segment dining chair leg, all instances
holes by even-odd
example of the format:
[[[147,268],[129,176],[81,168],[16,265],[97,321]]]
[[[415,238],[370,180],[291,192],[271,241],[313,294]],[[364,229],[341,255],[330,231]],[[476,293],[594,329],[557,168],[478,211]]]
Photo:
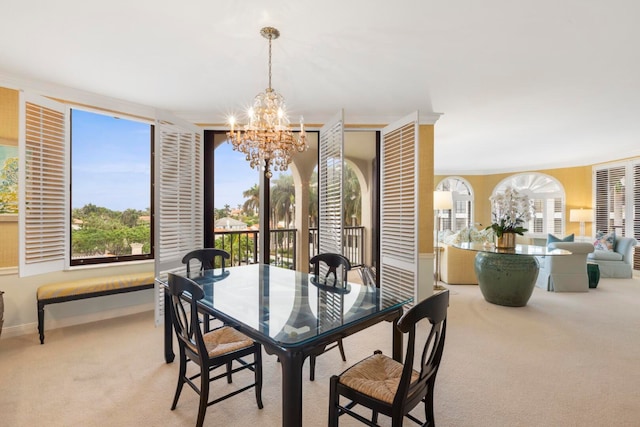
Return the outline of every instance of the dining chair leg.
[[[433,394],[434,384],[430,382],[427,393],[424,399],[425,407],[425,415],[426,425],[432,426],[435,424],[434,417],[433,399],[434,393]]]
[[[330,393],[329,400],[328,423],[328,427],[338,427],[338,410],[339,396],[336,392],[338,377],[333,375],[330,379]]]
[[[176,390],[171,408],[171,410],[175,410],[185,381],[186,371],[186,356],[183,354],[180,355],[180,360],[179,375]]]
[[[226,365],[227,375],[227,381],[229,384],[232,383],[232,361],[228,361]]]
[[[258,408],[261,409],[263,408],[262,395],[262,380],[263,376],[262,369],[262,348],[260,344],[256,343],[253,345],[256,346],[256,350],[254,354],[254,366],[255,386],[256,400]]]
[[[342,339],[339,339],[338,342],[338,346],[342,359],[342,360],[346,362],[346,358]]]
[[[201,372],[200,379],[201,377],[200,396],[198,414],[197,422],[196,423],[196,427],[202,427],[208,405],[209,391],[209,369],[203,362],[203,366],[201,366]]]
[[[315,376],[316,356],[312,355],[309,357],[310,363],[310,381],[314,381],[315,377]]]

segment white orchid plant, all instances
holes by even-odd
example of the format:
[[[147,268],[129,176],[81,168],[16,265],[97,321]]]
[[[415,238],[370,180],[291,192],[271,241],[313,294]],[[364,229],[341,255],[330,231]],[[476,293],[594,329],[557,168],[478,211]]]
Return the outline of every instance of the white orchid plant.
[[[497,237],[501,237],[505,233],[513,233],[521,235],[529,229],[523,228],[524,223],[531,220],[535,214],[535,208],[533,203],[526,194],[522,194],[512,187],[507,187],[503,193],[499,193],[489,198],[492,205],[492,219],[493,223],[485,229],[493,229]]]

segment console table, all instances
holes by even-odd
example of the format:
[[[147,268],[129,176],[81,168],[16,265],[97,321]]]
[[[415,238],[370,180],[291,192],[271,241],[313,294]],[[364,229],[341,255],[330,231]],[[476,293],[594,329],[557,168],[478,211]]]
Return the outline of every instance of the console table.
[[[515,307],[525,306],[532,294],[538,274],[539,266],[536,256],[569,255],[570,251],[559,249],[549,250],[546,246],[518,245],[513,249],[503,249],[480,243],[460,243],[453,246],[466,250],[476,251],[474,266],[481,292],[486,301],[499,305]]]

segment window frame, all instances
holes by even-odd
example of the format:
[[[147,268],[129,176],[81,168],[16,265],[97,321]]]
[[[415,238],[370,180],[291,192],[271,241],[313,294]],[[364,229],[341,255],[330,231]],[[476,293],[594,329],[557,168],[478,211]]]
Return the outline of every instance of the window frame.
[[[630,236],[640,239],[640,218],[636,219],[640,210],[640,197],[639,193],[640,183],[640,157],[628,161],[611,163],[602,165],[593,166],[592,179],[594,210],[594,217],[593,232],[602,231],[607,233],[615,230],[620,236]],[[603,202],[600,191],[605,184],[608,189],[612,178],[625,180],[623,198],[619,204],[622,208],[619,212],[621,217],[616,220],[622,221],[622,225],[615,225],[616,212],[609,212],[609,206],[612,201],[609,193],[606,194],[606,198]],[[607,182],[601,182],[604,172],[607,172]],[[600,227],[606,222],[607,227]]]
[[[535,223],[531,225],[531,221],[524,223],[523,227],[528,229],[527,235],[547,238],[547,234],[561,235],[565,235],[566,223],[565,213],[566,207],[566,194],[563,186],[558,179],[550,175],[538,172],[526,172],[508,176],[499,182],[494,188],[491,194],[492,196],[504,191],[505,186],[511,186],[527,196],[535,203],[539,201],[543,201],[543,208],[541,213],[537,208],[534,221],[541,219],[542,231],[537,231],[533,230]],[[531,189],[531,185],[536,183],[540,179],[548,180],[557,186],[556,191],[550,192],[537,192]],[[552,208],[554,216],[551,220],[545,212]],[[559,228],[554,227],[557,221],[560,221]],[[524,182],[528,184],[526,187],[518,182]],[[550,224],[554,224],[551,230]]]
[[[68,252],[66,255],[69,267],[74,267],[86,265],[111,264],[125,262],[150,260],[154,259],[154,251],[155,247],[154,240],[154,217],[154,156],[155,134],[155,126],[153,122],[132,117],[128,115],[119,113],[106,112],[90,108],[70,106],[68,110],[68,128],[69,126],[68,139],[69,161],[67,166],[69,173],[69,181],[68,204],[69,213]],[[150,252],[146,254],[134,255],[124,255],[109,257],[94,257],[75,259],[72,258],[72,235],[73,231],[72,226],[72,215],[73,185],[72,174],[73,142],[72,138],[73,130],[73,123],[72,119],[74,110],[78,110],[95,114],[109,116],[121,119],[145,124],[149,126],[150,139],[149,144],[149,160],[150,168],[149,185],[150,197],[149,201],[150,211]]]
[[[439,226],[438,230],[443,230],[448,229],[455,232],[465,228],[471,228],[474,224],[475,209],[474,206],[474,190],[468,180],[458,176],[448,176],[440,181],[436,187],[436,191],[451,191],[452,195],[453,209],[441,210],[446,216],[438,215]],[[460,214],[467,214],[467,219],[466,224],[458,229],[457,219],[465,219],[457,217]],[[460,185],[464,185],[469,193],[464,195],[455,190]],[[460,203],[464,203],[466,212],[458,212],[458,207]],[[445,228],[447,219],[449,223],[449,228]]]

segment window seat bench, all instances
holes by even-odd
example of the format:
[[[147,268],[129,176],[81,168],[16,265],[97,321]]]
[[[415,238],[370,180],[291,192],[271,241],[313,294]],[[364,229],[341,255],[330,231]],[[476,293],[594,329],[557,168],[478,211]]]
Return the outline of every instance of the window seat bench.
[[[153,289],[154,285],[154,272],[141,272],[98,277],[93,277],[71,281],[52,283],[40,286],[37,291],[38,328],[41,345],[44,343],[44,306],[48,304],[58,303],[103,296],[135,291],[149,289]]]

